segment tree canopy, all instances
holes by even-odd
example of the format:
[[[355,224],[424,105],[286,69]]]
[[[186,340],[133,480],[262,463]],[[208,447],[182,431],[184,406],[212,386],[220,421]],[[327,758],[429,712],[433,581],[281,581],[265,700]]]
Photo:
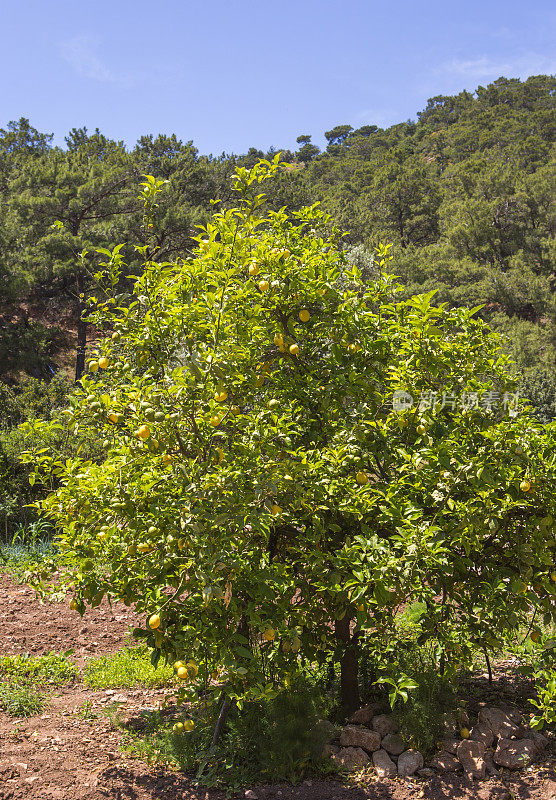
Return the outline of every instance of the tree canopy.
[[[126,269],[121,246],[101,252],[96,299],[91,301],[90,320],[106,334],[65,414],[65,423],[75,436],[83,427],[104,444],[100,462],[77,457],[64,461],[41,449],[27,456],[60,485],[41,505],[60,530],[58,576],[72,590],[76,609],[99,604],[103,596],[121,599],[143,615],[144,625],[134,632],[153,648],[153,658],[174,662],[188,692],[205,692],[239,702],[264,697],[276,691],[268,672],[284,677],[301,663],[340,661],[343,705],[349,709],[358,705],[357,663],[360,650],[387,646],[399,608],[410,603],[425,640],[468,661],[473,647],[492,648],[533,609],[550,623],[554,618],[554,518],[556,449],[553,430],[529,418],[514,395],[516,386],[494,334],[474,310],[432,304],[433,293],[404,299],[388,272],[388,247],[379,247],[375,259],[378,276],[369,282],[348,258],[330,218],[314,205],[290,213],[269,210],[259,186],[280,172],[279,158],[236,170],[233,184],[238,204],[216,212],[197,237],[192,256],[157,262],[148,244],[139,247],[144,265],[127,298],[118,293],[120,276]],[[143,184],[144,225],[155,225],[165,183],[149,176]],[[36,421],[35,434],[48,424]]]

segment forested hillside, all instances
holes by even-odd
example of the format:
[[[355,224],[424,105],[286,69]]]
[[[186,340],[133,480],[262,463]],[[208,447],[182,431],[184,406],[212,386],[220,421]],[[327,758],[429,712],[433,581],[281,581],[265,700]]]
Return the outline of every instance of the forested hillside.
[[[346,123],[326,132],[327,150],[321,153],[308,135],[299,135],[297,152],[282,151],[283,171],[270,192],[273,205],[295,209],[318,200],[346,233],[346,246],[372,274],[372,250],[379,241],[392,243],[392,268],[411,294],[437,289],[437,302],[484,307],[481,313],[505,338],[505,346],[515,359],[525,390],[532,398],[542,419],[555,416],[554,293],[554,77],[534,76],[524,82],[502,78],[476,92],[432,98],[417,119],[382,129],[370,124],[355,130]],[[58,369],[72,378],[81,375],[90,332],[81,317],[84,299],[94,286],[95,248],[122,243],[130,275],[138,265],[132,245],[146,240],[154,258],[171,258],[189,250],[196,225],[209,217],[213,197],[229,202],[231,173],[239,163],[249,165],[265,154],[253,148],[244,156],[201,157],[192,142],[183,143],[174,135],[143,135],[132,150],[100,133],[73,128],[63,148],[52,145],[52,135],[37,131],[24,117],[0,130],[0,380],[13,387],[29,376],[49,380]],[[137,188],[144,173],[168,180],[152,229],[144,231]]]

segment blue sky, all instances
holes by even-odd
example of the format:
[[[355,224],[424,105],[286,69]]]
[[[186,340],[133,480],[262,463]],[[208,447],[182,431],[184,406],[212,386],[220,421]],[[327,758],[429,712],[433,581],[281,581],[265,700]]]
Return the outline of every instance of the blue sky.
[[[0,127],[24,115],[41,131],[53,132],[59,145],[71,127],[99,128],[110,137],[123,140],[131,147],[142,133],[175,132],[183,141],[192,139],[202,153],[245,152],[249,146],[294,148],[297,135],[311,133],[316,144],[323,145],[323,132],[338,124],[386,126],[413,117],[429,97],[483,86],[500,76],[524,78],[532,74],[556,72],[555,46],[556,8],[547,0],[468,0],[464,3],[447,0],[350,0],[281,0],[277,2],[242,0],[150,0],[19,0],[0,0],[2,43],[0,63],[5,79],[0,104]]]

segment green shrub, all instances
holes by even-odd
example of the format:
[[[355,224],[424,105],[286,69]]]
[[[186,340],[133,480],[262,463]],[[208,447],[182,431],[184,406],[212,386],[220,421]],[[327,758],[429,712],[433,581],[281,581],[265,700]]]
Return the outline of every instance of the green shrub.
[[[436,748],[436,744],[443,734],[443,718],[446,713],[457,706],[456,694],[453,686],[434,669],[418,672],[411,676],[417,687],[410,691],[407,702],[398,704],[395,715],[398,721],[404,739],[407,745],[418,750],[427,756]]]
[[[235,706],[230,711],[217,748],[212,748],[212,739],[219,710],[216,705],[201,705],[180,716],[171,718],[160,712],[144,715],[140,732],[127,733],[127,747],[142,757],[160,763],[164,763],[188,772],[196,771],[198,783],[204,786],[226,786],[233,789],[254,781],[297,781],[314,772],[329,769],[328,764],[319,757],[329,733],[329,723],[319,723],[319,711],[328,705],[316,687],[299,678],[290,688],[279,691],[276,696],[259,702],[245,703],[241,709]],[[174,723],[192,718],[195,725],[193,731],[173,732]]]
[[[548,667],[539,670],[535,675],[536,679],[537,697],[530,702],[538,709],[531,721],[532,728],[540,730],[546,727],[552,730],[556,730],[556,669],[553,667]]]
[[[49,383],[32,379],[12,388],[0,383],[0,407],[7,409],[0,421],[0,540],[9,541],[20,528],[37,522],[37,511],[34,504],[42,498],[53,487],[34,480],[31,465],[23,462],[21,456],[24,451],[35,448],[53,448],[62,459],[80,454],[97,461],[103,458],[102,445],[84,425],[78,436],[68,437],[66,431],[57,423],[59,408],[65,401],[71,386],[65,377],[55,376]]]

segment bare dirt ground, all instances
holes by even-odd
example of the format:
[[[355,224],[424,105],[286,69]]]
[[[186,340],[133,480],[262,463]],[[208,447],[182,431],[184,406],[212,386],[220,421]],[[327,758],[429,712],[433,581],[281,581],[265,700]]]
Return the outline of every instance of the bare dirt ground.
[[[112,695],[102,691],[93,691],[76,684],[54,692],[43,714],[27,719],[14,719],[0,712],[0,800],[179,800],[224,800],[224,793],[194,789],[189,776],[153,767],[128,755],[120,749],[122,734],[100,711],[112,702]],[[130,626],[136,623],[134,616],[125,606],[103,604],[82,618],[65,604],[41,605],[30,588],[18,584],[4,576],[0,576],[0,611],[3,621],[0,654],[30,653],[34,655],[71,650],[81,666],[87,657],[115,651],[125,644]],[[556,754],[553,750],[543,762],[519,774],[509,773],[475,784],[463,777],[439,776],[428,780],[375,779],[371,777],[359,781],[311,780],[297,786],[281,785],[244,787],[260,800],[418,800],[556,800]],[[118,690],[126,716],[132,719],[144,710],[159,707],[166,690]],[[78,713],[86,707],[89,713]],[[501,681],[510,684],[506,676]]]

